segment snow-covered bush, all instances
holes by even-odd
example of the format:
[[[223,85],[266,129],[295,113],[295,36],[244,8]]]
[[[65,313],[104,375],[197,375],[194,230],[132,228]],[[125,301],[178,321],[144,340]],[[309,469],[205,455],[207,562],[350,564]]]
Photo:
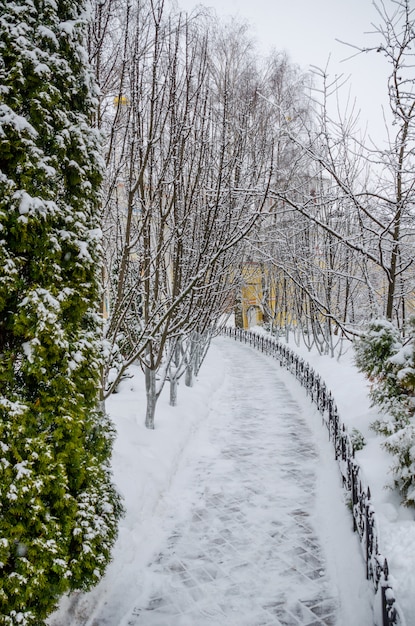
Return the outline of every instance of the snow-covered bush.
[[[363,435],[357,428],[353,428],[350,433],[350,438],[353,448],[354,451],[358,451],[363,449],[366,445],[366,441]]]
[[[102,362],[100,303],[100,261],[99,192],[101,181],[101,163],[98,138],[90,123],[95,103],[83,45],[84,8],[81,2],[70,0],[36,2],[0,0],[0,624],[41,626],[63,592],[87,588],[98,582],[108,562],[122,508],[112,485],[109,464],[112,428],[100,409],[100,374]]]
[[[410,424],[387,438],[384,445],[389,452],[394,455],[394,463],[391,468],[394,479],[394,483],[404,497],[404,504],[407,506],[415,507],[415,426]]]
[[[375,431],[387,437],[384,443],[385,448],[394,455],[395,461],[391,469],[394,477],[395,486],[399,489],[407,506],[415,506],[415,427],[413,423],[415,410],[415,344],[414,340],[415,318],[411,318],[409,325],[410,332],[408,337],[402,338],[398,330],[392,323],[385,320],[374,320],[356,344],[356,365],[367,376],[371,383],[370,395],[373,405],[380,407],[383,417],[371,424]]]
[[[385,414],[385,418],[374,423],[373,428],[378,432],[385,435],[390,435],[407,425],[414,412],[414,390],[415,376],[414,347],[412,342],[409,338],[404,343],[398,330],[393,324],[385,320],[375,320],[370,324],[366,333],[362,335],[355,347],[357,368],[367,376],[371,383],[370,394],[373,404],[379,406]]]

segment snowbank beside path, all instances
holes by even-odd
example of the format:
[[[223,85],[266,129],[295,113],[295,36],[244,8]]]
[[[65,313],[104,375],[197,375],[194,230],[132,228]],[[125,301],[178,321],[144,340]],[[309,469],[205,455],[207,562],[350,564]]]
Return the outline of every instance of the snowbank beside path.
[[[380,538],[380,552],[387,558],[390,570],[390,578],[395,594],[404,614],[408,626],[415,626],[415,515],[413,510],[403,507],[400,503],[399,495],[388,487],[393,482],[389,469],[392,463],[392,456],[381,447],[382,438],[369,427],[380,416],[378,410],[370,405],[368,380],[355,368],[353,346],[349,344],[339,359],[319,354],[316,349],[310,351],[303,345],[299,345],[292,339],[288,344],[290,349],[304,358],[322,378],[333,395],[339,411],[340,418],[350,432],[355,428],[359,430],[365,438],[366,444],[362,450],[356,452],[356,459],[362,468],[362,476],[370,487],[372,499],[378,522]]]

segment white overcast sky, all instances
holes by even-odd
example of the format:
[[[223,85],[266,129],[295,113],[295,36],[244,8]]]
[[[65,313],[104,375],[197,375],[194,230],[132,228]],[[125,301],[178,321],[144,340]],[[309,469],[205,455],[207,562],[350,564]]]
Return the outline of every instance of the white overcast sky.
[[[375,53],[361,55],[348,61],[341,61],[353,54],[353,50],[347,46],[337,43],[337,39],[356,45],[368,47],[380,43],[380,37],[368,34],[374,30],[372,24],[380,24],[380,17],[371,0],[201,0],[177,0],[181,9],[191,12],[199,4],[213,8],[221,19],[228,19],[232,16],[236,16],[249,22],[252,27],[252,33],[257,42],[259,51],[266,54],[273,48],[286,51],[292,61],[305,69],[309,69],[312,65],[325,68],[329,60],[328,70],[329,74],[350,76],[349,86],[352,97],[356,99],[357,108],[361,110],[361,126],[368,124],[369,132],[378,140],[384,136],[381,104],[387,107],[387,68],[384,57]],[[393,7],[391,0],[385,0],[385,6]]]

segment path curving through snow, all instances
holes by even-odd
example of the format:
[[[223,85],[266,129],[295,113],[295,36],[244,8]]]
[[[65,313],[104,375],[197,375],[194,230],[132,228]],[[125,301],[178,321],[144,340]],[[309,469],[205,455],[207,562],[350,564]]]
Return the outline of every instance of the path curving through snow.
[[[144,527],[151,548],[146,564],[134,558],[123,566],[115,557],[117,567],[103,580],[105,593],[93,590],[90,603],[87,595],[67,603],[51,622],[51,626],[277,626],[370,626],[373,622],[358,542],[351,532],[351,518],[343,502],[338,473],[323,427],[300,386],[270,358],[229,339],[220,338],[215,341],[215,360],[224,367],[224,383],[210,398],[207,415],[182,451],[174,478],[158,504],[151,523]],[[123,586],[126,590],[125,603],[122,594]],[[118,549],[120,555],[129,553]]]

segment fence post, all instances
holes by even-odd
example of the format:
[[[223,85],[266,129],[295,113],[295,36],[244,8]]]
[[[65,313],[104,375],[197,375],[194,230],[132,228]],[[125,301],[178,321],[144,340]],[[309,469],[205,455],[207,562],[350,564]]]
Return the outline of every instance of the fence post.
[[[365,510],[365,541],[366,563],[366,577],[368,581],[371,578],[370,573],[370,540],[369,517],[369,506],[366,499]]]
[[[350,478],[351,490],[352,506],[353,528],[354,533],[357,531],[357,527],[355,515],[355,507],[358,500],[357,495],[356,474],[354,460],[350,460]]]
[[[384,574],[384,579],[382,582],[381,592],[382,604],[382,608],[383,626],[392,626],[396,624],[397,614],[395,603],[396,601],[392,590],[390,586],[388,580],[389,572],[387,560],[385,557],[384,562],[383,570]]]

